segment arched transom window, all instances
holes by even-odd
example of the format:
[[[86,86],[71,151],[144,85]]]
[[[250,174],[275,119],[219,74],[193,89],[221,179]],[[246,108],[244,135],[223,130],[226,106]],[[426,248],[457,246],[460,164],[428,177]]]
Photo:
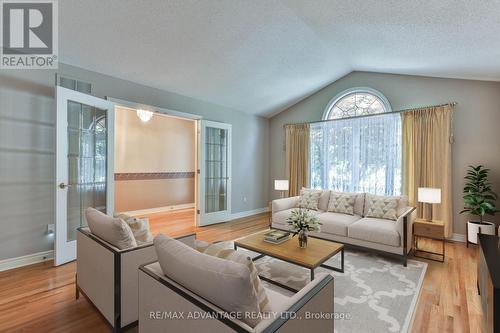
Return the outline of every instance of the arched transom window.
[[[390,112],[390,105],[384,96],[373,90],[365,88],[359,88],[346,91],[332,100],[327,108],[324,119],[336,119],[352,117]]]

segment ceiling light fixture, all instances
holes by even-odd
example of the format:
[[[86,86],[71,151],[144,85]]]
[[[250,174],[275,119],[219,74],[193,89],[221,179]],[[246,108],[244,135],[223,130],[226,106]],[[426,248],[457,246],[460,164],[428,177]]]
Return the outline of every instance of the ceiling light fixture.
[[[143,122],[147,122],[151,120],[153,116],[153,112],[151,111],[140,109],[137,110],[137,115],[139,119]]]

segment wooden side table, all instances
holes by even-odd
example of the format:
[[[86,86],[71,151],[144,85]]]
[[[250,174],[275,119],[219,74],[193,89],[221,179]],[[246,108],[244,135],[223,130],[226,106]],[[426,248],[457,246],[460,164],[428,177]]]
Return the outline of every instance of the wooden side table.
[[[429,221],[422,219],[415,219],[413,224],[414,256],[417,257],[437,261],[444,262],[445,258],[445,247],[444,224],[442,221],[437,220]],[[438,240],[442,242],[442,253],[435,252],[419,249],[418,244],[418,238],[426,238],[431,239]],[[435,259],[425,256],[419,256],[418,252],[430,254],[439,256],[443,259],[439,260]]]

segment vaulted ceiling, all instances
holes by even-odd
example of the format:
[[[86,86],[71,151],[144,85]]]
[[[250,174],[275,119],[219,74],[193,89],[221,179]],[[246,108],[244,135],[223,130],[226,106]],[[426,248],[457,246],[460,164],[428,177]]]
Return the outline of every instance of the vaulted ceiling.
[[[60,61],[87,69],[258,115],[271,116],[354,70],[472,79],[500,80],[500,0],[221,0],[61,0],[59,4],[59,37]]]

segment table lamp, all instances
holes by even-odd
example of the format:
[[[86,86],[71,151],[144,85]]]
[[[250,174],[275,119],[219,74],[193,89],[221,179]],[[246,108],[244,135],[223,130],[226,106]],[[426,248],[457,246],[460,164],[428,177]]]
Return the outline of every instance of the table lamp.
[[[418,202],[421,202],[425,204],[430,204],[430,219],[426,219],[426,221],[431,221],[432,219],[432,204],[440,204],[441,202],[441,189],[437,188],[429,188],[421,187],[419,188],[418,189]]]
[[[281,198],[284,198],[284,192],[289,190],[289,181],[287,180],[275,180],[274,183],[274,189],[278,191],[281,191]]]

